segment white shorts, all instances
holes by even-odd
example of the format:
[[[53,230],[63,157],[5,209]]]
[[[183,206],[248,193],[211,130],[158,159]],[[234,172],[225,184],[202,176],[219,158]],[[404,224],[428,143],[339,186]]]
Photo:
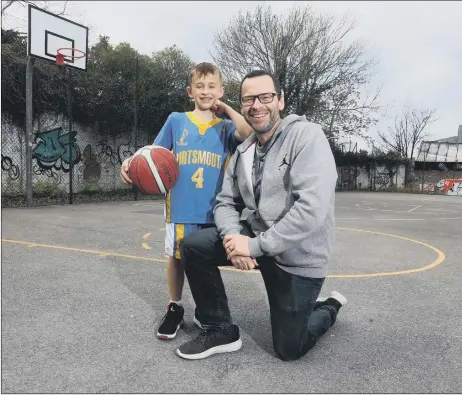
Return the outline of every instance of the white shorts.
[[[190,233],[199,229],[205,225],[193,224],[186,224],[166,223],[165,249],[165,255],[179,259],[181,259],[180,250],[179,246],[180,242],[184,237]]]

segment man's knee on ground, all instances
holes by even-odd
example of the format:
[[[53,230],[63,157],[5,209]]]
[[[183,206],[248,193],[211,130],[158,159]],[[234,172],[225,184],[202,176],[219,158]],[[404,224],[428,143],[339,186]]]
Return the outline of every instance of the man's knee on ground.
[[[312,341],[306,343],[302,345],[300,341],[293,339],[287,339],[284,341],[279,341],[277,342],[273,341],[273,347],[277,355],[281,360],[286,361],[293,361],[299,359],[305,355],[316,343]]]

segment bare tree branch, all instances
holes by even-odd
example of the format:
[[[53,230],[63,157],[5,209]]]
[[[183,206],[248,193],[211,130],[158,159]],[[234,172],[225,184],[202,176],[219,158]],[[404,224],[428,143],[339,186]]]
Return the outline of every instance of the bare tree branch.
[[[255,10],[237,14],[226,28],[219,30],[216,34],[211,56],[229,78],[233,80],[239,80],[252,69],[265,69],[275,74],[278,78],[285,96],[286,107],[285,112],[303,114],[311,120],[320,122],[324,127],[326,133],[338,133],[344,129],[361,136],[374,121],[372,114],[379,108],[378,99],[379,91],[364,100],[361,87],[366,86],[370,78],[369,72],[375,64],[374,60],[364,58],[365,49],[360,42],[345,43],[345,38],[353,31],[354,26],[345,16],[339,20],[335,17],[315,14],[308,6],[295,6],[287,16],[274,13],[269,6],[258,6]]]
[[[412,159],[416,148],[424,139],[428,134],[426,127],[431,123],[435,121],[434,116],[436,109],[419,108],[409,105],[405,105],[400,114],[396,116],[393,127],[388,127],[388,135],[380,132],[378,134],[385,148],[397,152],[403,158]]]

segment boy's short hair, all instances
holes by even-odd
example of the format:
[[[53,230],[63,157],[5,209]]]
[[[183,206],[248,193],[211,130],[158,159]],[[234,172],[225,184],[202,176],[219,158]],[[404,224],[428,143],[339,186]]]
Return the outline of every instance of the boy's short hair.
[[[219,76],[220,84],[223,81],[222,74],[218,67],[210,63],[206,62],[203,62],[198,64],[192,69],[189,80],[189,86],[191,86],[193,78],[196,77],[200,78],[205,75],[212,74],[216,74]]]

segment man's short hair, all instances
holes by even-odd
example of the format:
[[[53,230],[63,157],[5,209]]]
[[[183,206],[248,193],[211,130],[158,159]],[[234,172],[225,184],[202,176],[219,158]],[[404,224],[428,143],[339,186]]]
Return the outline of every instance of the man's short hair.
[[[264,70],[253,70],[243,77],[240,84],[240,97],[242,97],[242,88],[243,82],[247,79],[263,76],[268,76],[272,79],[274,84],[275,92],[279,94],[281,93],[281,90],[279,81],[274,74]]]
[[[222,74],[218,67],[210,63],[206,62],[203,62],[198,64],[191,70],[189,81],[189,86],[191,86],[193,78],[195,77],[200,78],[205,75],[212,74],[216,74],[219,76],[220,84],[223,81]]]

